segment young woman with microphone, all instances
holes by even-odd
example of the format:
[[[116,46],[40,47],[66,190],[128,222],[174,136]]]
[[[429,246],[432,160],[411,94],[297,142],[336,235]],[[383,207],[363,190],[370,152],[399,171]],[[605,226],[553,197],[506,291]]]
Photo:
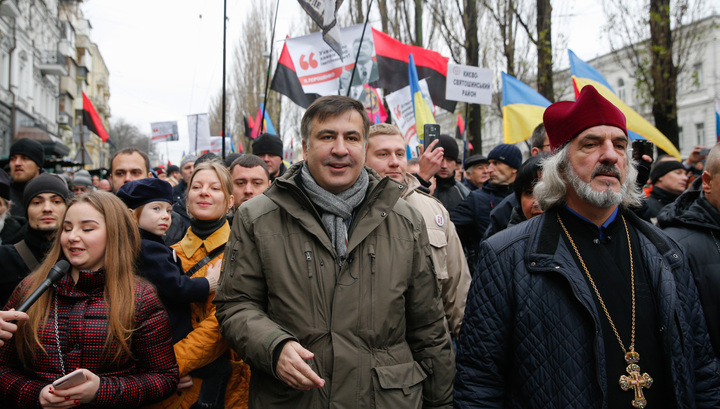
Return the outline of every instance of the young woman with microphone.
[[[127,209],[120,200],[112,194],[98,191],[80,195],[70,202],[53,245],[42,264],[17,287],[5,309],[16,307],[39,287],[59,260],[68,260],[71,270],[40,296],[28,310],[28,321],[18,321],[16,334],[0,348],[0,400],[4,407],[33,408],[62,408],[86,404],[90,407],[136,407],[162,399],[177,389],[178,373],[167,316],[152,286],[135,275],[135,263],[140,244],[139,232]],[[85,381],[63,390],[52,385],[53,381],[80,368]]]

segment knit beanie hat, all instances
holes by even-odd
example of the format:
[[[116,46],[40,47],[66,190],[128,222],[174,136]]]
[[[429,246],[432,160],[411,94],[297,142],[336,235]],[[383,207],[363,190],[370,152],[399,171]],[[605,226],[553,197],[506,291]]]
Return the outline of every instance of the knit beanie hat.
[[[519,148],[514,145],[508,144],[501,144],[492,149],[488,155],[488,160],[497,160],[502,162],[506,164],[512,168],[517,169],[521,166],[522,162],[522,154]]]
[[[685,169],[682,163],[676,160],[665,161],[657,162],[652,168],[650,172],[650,179],[652,184],[656,183],[658,179],[662,177],[668,173],[677,169]]]
[[[38,195],[44,193],[52,193],[62,197],[66,203],[70,195],[70,192],[65,181],[59,175],[48,173],[43,173],[29,181],[25,187],[23,195],[23,205],[26,210],[32,199]]]
[[[279,136],[272,134],[265,133],[260,136],[252,145],[253,155],[259,156],[264,154],[268,154],[283,157],[283,143]]]
[[[592,127],[602,125],[613,126],[619,128],[627,135],[626,120],[625,116],[618,108],[605,98],[592,85],[585,85],[575,101],[559,101],[547,107],[543,115],[543,121],[553,153],[561,148],[572,139],[585,130]]]
[[[444,151],[444,157],[457,161],[459,154],[459,149],[455,138],[445,134],[441,134],[438,138],[439,141],[437,146],[443,147]]]
[[[92,179],[88,171],[84,170],[80,170],[74,173],[72,184],[74,186],[83,186],[88,188],[92,188]]]
[[[10,148],[10,156],[18,154],[26,156],[38,165],[42,170],[44,163],[44,147],[37,141],[26,138],[21,138],[14,143]]]
[[[0,169],[0,197],[6,200],[10,201],[10,190],[11,178],[4,170]]]
[[[145,204],[156,201],[164,201],[173,204],[172,184],[157,178],[146,178],[129,182],[121,186],[116,195],[131,209],[135,209]]]
[[[183,158],[180,165],[180,169],[182,169],[186,163],[193,163],[197,160],[197,156],[193,155],[187,155],[183,157]]]

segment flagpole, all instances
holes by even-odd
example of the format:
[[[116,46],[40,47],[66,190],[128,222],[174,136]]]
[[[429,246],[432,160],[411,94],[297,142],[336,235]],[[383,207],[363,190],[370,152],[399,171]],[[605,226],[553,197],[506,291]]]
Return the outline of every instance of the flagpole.
[[[222,87],[222,130],[221,134],[222,140],[222,147],[221,156],[224,161],[225,157],[225,140],[226,118],[226,50],[226,34],[227,16],[226,12],[227,6],[227,0],[224,0],[223,27],[223,59],[222,78],[223,82]]]
[[[264,90],[264,94],[263,111],[261,116],[261,120],[264,121],[266,107],[267,105],[268,94],[269,80],[271,69],[273,51],[274,43],[274,38],[276,30],[277,19],[279,8],[279,0],[277,0],[275,13],[272,31],[271,37],[270,48],[270,54],[268,58],[268,64],[266,76],[266,82]],[[261,131],[262,129],[262,123],[261,125]]]
[[[369,20],[369,15],[373,0],[368,1],[368,5],[365,22],[363,26],[360,42],[355,58],[355,62],[353,66],[353,69],[351,73],[351,77],[349,83],[346,96],[349,96],[355,76],[356,71],[357,67],[357,62],[359,58],[361,51],[363,43],[367,25]]]
[[[465,123],[463,135],[463,143],[464,147],[463,156],[463,168],[465,164],[465,162],[466,153],[469,149],[468,144],[468,138],[469,126],[468,128],[469,120],[469,104],[467,101],[465,104]]]

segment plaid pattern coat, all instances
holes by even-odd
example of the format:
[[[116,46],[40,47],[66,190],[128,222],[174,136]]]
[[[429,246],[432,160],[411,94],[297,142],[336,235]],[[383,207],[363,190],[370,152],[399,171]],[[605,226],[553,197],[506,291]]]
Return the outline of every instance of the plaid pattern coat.
[[[65,374],[82,367],[100,376],[99,388],[95,401],[82,407],[135,407],[161,399],[174,391],[178,381],[178,368],[173,350],[170,329],[167,316],[152,286],[144,281],[137,281],[135,293],[136,299],[135,329],[131,338],[132,357],[123,354],[119,364],[108,364],[103,358],[103,347],[108,329],[107,316],[107,307],[103,298],[104,270],[80,272],[79,280],[76,284],[69,274],[62,278],[55,288],[58,306],[58,332]],[[54,314],[51,309],[48,321],[42,324],[39,330],[40,340],[46,351],[36,350],[36,359],[32,366],[23,368],[18,358],[14,337],[0,348],[0,407],[40,408],[38,399],[41,389],[62,375],[55,330]],[[12,308],[21,303],[25,279],[12,295],[6,308]]]

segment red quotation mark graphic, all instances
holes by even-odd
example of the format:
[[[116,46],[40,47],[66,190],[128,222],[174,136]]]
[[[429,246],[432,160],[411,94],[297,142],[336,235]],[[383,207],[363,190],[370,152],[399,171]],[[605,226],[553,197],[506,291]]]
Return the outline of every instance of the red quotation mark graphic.
[[[317,68],[318,64],[318,63],[315,59],[315,54],[311,52],[307,61],[305,60],[306,56],[305,54],[301,55],[300,60],[300,65],[302,70],[307,70],[311,67],[313,68]]]

